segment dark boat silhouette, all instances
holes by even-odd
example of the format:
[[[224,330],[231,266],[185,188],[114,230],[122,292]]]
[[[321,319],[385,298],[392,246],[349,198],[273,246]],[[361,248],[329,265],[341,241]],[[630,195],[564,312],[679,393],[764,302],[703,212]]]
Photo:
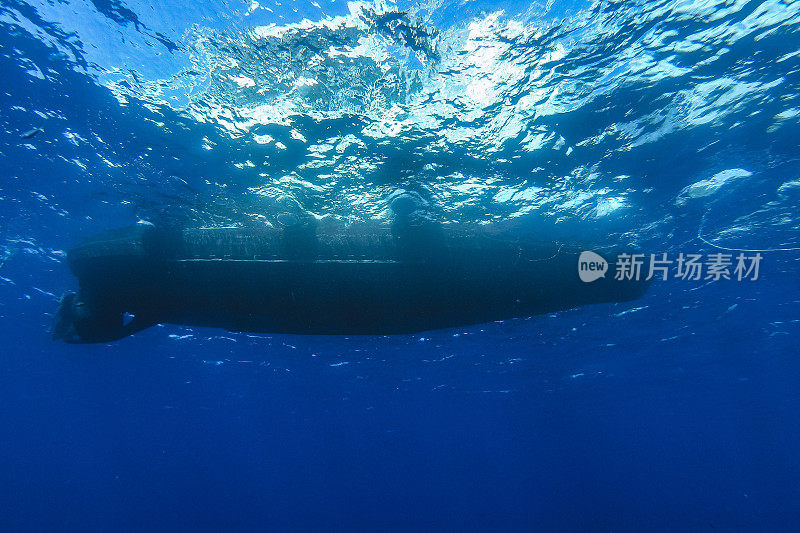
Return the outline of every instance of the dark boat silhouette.
[[[53,337],[77,343],[114,341],[157,323],[218,327],[236,331],[308,334],[402,334],[535,315],[589,304],[624,301],[640,297],[648,287],[645,280],[616,280],[611,274],[586,284],[578,277],[578,257],[585,245],[523,239],[497,233],[484,226],[430,225],[404,231],[388,225],[363,223],[322,228],[299,224],[273,228],[201,228],[163,229],[146,224],[106,232],[68,251],[68,263],[79,283],[79,292],[65,294],[55,321]],[[606,250],[605,255],[613,258],[618,250]]]

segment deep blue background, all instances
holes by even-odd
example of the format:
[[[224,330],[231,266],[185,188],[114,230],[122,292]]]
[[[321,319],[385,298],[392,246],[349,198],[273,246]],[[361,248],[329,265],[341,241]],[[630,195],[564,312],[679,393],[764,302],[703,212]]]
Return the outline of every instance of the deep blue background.
[[[99,229],[133,223],[142,212],[153,213],[174,190],[146,172],[169,165],[178,152],[186,181],[202,189],[202,172],[223,174],[229,161],[208,159],[173,146],[153,152],[151,167],[112,169],[104,177],[80,170],[70,159],[94,160],[87,144],[72,150],[58,133],[99,131],[120,163],[162,134],[140,107],[122,105],[78,68],[80,58],[53,57],[50,37],[66,50],[74,41],[21,4],[12,4],[51,36],[0,32],[2,81],[0,87],[0,230],[4,260],[0,272],[0,530],[307,530],[796,531],[800,520],[800,362],[797,357],[800,310],[797,252],[765,252],[759,280],[710,284],[673,280],[656,283],[642,301],[588,307],[559,314],[417,335],[385,337],[307,337],[233,334],[211,329],[160,326],[111,345],[73,346],[51,341],[47,329],[61,292],[75,287],[60,252]],[[797,123],[790,121],[777,133],[764,134],[773,116],[797,97],[795,63],[773,64],[790,44],[765,40],[738,52],[786,75],[779,92],[735,111],[736,129],[724,123],[669,137],[637,150],[606,157],[609,172],[639,176],[636,188],[657,190],[642,200],[657,219],[666,213],[676,217],[655,234],[642,223],[641,233],[655,251],[714,252],[695,236],[702,209],[676,214],[675,197],[685,185],[726,168],[751,168],[755,176],[738,193],[716,200],[716,214],[749,199],[772,200],[777,185],[798,177]],[[792,247],[797,215],[788,210],[788,223],[764,228],[748,246]],[[611,107],[628,105],[630,93],[623,89],[586,116],[566,117],[564,129],[587,128]],[[51,80],[29,75],[20,57],[53,69]],[[215,131],[198,123],[180,134],[187,144]],[[42,120],[46,130],[28,141],[18,135]],[[448,4],[432,19],[438,24],[459,10]],[[286,17],[319,16],[315,10],[286,10]],[[126,13],[93,3],[107,18]],[[168,128],[181,119],[162,109]],[[128,32],[136,24],[111,20]],[[717,152],[701,151],[718,138]],[[114,178],[131,171],[133,183]],[[479,16],[483,3],[463,16]],[[118,202],[129,195],[136,208]],[[221,28],[231,20],[211,20]]]
[[[728,289],[706,290],[702,307],[690,312],[674,309],[665,283],[642,302],[665,312],[658,323],[641,311],[609,320],[607,306],[536,319],[427,335],[389,338],[239,337],[237,345],[225,338],[171,342],[166,331],[153,330],[110,346],[64,346],[51,342],[27,311],[33,304],[12,304],[24,312],[3,331],[2,412],[3,524],[10,529],[200,528],[364,529],[733,530],[791,531],[798,517],[798,366],[794,342],[798,326],[784,323],[778,336],[752,329],[753,314],[784,319],[778,291],[763,289],[747,295],[759,298],[751,310],[731,311],[722,319],[706,316],[707,309],[724,311],[732,299]],[[656,339],[685,327],[690,333],[669,342]],[[195,330],[196,335],[217,335],[215,330]]]

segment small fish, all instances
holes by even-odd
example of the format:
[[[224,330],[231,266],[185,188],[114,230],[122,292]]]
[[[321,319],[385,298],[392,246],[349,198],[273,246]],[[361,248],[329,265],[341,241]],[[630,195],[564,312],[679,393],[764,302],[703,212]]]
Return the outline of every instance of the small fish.
[[[28,130],[21,134],[21,138],[24,139],[29,139],[44,131],[41,127],[35,127],[29,130]]]

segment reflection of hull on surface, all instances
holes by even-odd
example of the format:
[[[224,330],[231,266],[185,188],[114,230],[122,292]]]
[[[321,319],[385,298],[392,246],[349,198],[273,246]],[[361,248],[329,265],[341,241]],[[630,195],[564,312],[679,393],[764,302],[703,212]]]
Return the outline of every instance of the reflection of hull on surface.
[[[352,226],[335,230],[318,230],[312,240],[295,239],[276,229],[206,228],[183,230],[169,234],[146,224],[107,233],[68,252],[69,265],[81,284],[78,297],[83,305],[82,321],[70,335],[55,333],[74,343],[117,339],[154,323],[168,323],[220,327],[236,331],[315,334],[386,334],[415,332],[527,316],[594,303],[631,300],[644,294],[646,282],[615,281],[611,275],[588,284],[580,281],[577,270],[580,247],[556,243],[527,241],[444,225],[440,233],[442,239],[426,253],[408,253],[398,246],[388,227],[380,225]],[[121,326],[123,312],[137,316],[127,330]]]

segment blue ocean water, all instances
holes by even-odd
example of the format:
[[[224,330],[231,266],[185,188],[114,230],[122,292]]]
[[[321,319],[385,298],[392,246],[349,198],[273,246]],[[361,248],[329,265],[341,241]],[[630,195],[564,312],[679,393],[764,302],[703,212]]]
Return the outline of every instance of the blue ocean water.
[[[152,3],[114,0],[2,1],[0,14],[0,528],[6,531],[77,530],[488,531],[796,531],[800,520],[800,363],[796,346],[800,327],[800,202],[800,3],[784,0],[342,2],[330,1]],[[52,341],[48,329],[62,292],[76,288],[64,252],[93,233],[142,221],[251,227],[271,223],[277,198],[290,197],[319,218],[388,220],[385,198],[398,187],[420,191],[446,223],[492,222],[519,234],[630,244],[658,254],[762,254],[758,279],[656,279],[644,299],[597,305],[541,316],[412,335],[343,337],[252,334],[163,325],[111,344],[69,345]]]

